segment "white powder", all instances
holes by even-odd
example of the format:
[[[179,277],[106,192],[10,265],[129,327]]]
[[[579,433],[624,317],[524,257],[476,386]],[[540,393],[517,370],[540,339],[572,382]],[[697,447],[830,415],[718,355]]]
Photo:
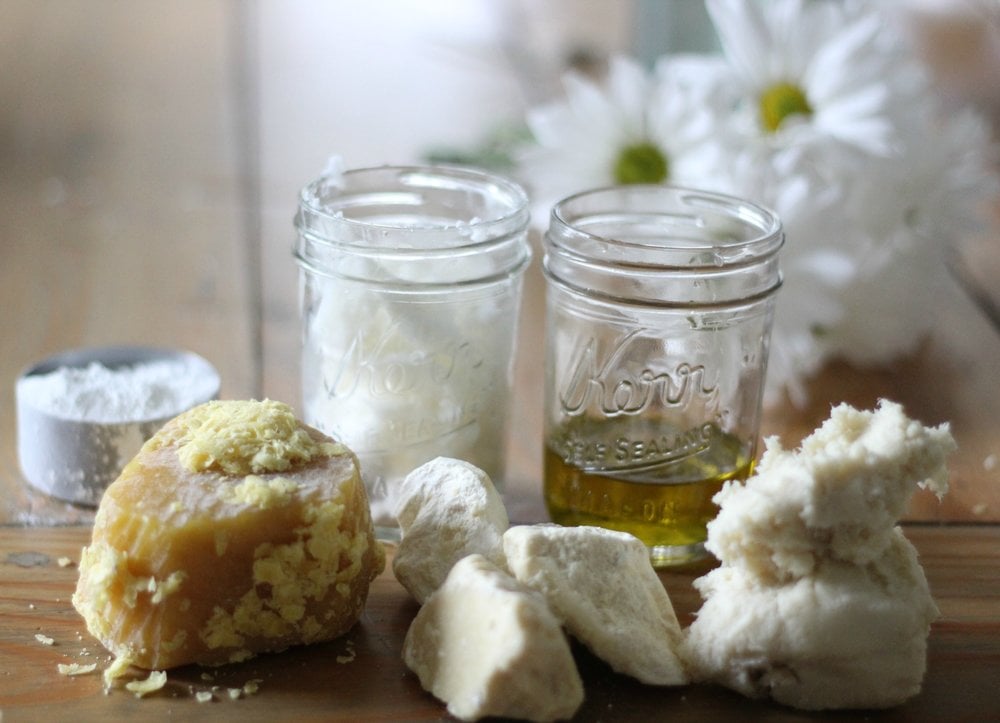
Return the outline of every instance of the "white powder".
[[[18,383],[18,392],[22,399],[38,410],[66,420],[105,423],[116,423],[169,418],[214,395],[217,390],[218,378],[213,369],[193,356],[144,362],[129,366],[110,368],[96,362],[81,368],[61,367],[49,373],[23,377]]]

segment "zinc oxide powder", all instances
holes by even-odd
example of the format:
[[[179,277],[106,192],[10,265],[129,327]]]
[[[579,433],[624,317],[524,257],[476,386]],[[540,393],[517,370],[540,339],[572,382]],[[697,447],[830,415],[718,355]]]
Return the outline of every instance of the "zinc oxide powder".
[[[214,371],[195,358],[157,360],[110,368],[95,361],[85,367],[61,367],[49,373],[25,376],[18,383],[18,395],[38,410],[66,420],[104,423],[116,423],[166,418],[174,416],[211,396],[219,382]]]

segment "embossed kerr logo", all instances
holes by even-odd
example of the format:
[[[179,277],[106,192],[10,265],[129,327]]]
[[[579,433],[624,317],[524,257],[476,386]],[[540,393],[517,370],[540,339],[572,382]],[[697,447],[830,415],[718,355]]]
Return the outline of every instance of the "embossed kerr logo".
[[[324,368],[323,388],[330,399],[346,400],[356,394],[386,403],[375,427],[344,416],[327,425],[327,432],[351,441],[355,451],[381,454],[393,450],[418,447],[430,441],[442,443],[445,438],[455,435],[479,434],[476,426],[484,411],[478,398],[461,398],[459,390],[481,386],[485,362],[473,345],[463,340],[431,341],[417,330],[407,334],[402,331],[403,324],[394,323],[383,330],[376,331],[361,329],[355,334],[339,359],[330,358],[330,364]]]
[[[695,397],[701,397],[709,406],[717,400],[719,393],[718,387],[707,383],[705,366],[680,362],[670,371],[654,371],[644,367],[638,374],[630,374],[623,363],[629,359],[629,352],[641,332],[636,330],[623,337],[603,358],[599,358],[597,341],[591,338],[579,351],[566,378],[567,382],[558,399],[566,415],[580,415],[589,408],[597,409],[606,417],[641,414],[658,404],[665,408],[687,407]]]
[[[330,398],[348,398],[361,388],[373,397],[401,397],[418,392],[426,392],[432,395],[457,373],[474,374],[484,361],[466,341],[436,342],[423,347],[416,345],[400,331],[401,326],[397,321],[380,333],[374,333],[361,328],[353,338],[338,363],[327,369],[323,379],[324,390]],[[433,353],[427,352],[428,347],[435,349]],[[420,340],[420,334],[413,335]]]

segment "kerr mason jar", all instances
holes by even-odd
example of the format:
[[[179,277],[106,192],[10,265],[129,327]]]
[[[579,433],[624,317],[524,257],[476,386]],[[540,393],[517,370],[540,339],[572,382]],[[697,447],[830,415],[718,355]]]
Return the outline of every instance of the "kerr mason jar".
[[[556,523],[597,525],[633,533],[649,546],[653,564],[662,567],[703,557],[707,524],[717,511],[712,498],[726,480],[746,478],[754,464],[775,294],[782,282],[777,257],[784,238],[780,221],[772,212],[744,200],[712,193],[666,186],[627,186],[587,191],[556,204],[545,241],[544,268],[547,280],[544,445],[544,498],[551,517]]]
[[[303,420],[347,444],[358,455],[377,530],[384,538],[399,538],[394,511],[398,483],[410,470],[439,455],[461,458],[483,468],[498,485],[502,485],[516,329],[523,273],[531,257],[526,233],[530,215],[525,192],[512,181],[476,171],[444,167],[381,167],[354,170],[313,182],[302,191],[295,223],[298,230],[295,252],[300,268],[300,311],[303,328],[302,379]]]

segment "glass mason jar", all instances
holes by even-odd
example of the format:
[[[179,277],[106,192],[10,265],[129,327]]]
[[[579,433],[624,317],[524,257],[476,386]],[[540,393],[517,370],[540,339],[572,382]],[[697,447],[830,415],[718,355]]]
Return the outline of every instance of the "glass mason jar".
[[[324,177],[303,188],[295,221],[298,232],[295,254],[300,268],[300,312],[302,323],[303,420],[348,445],[358,455],[377,531],[385,538],[399,537],[394,510],[398,483],[410,470],[439,455],[461,458],[485,470],[498,486],[502,486],[516,331],[523,274],[531,256],[527,236],[529,212],[525,191],[512,181],[477,171],[444,167],[380,167],[348,171],[340,177]]]
[[[746,201],[714,193],[664,186],[625,186],[583,192],[555,205],[545,240],[544,268],[547,282],[544,443],[544,496],[551,519],[560,524],[591,524],[633,533],[649,546],[654,566],[678,564],[703,557],[707,523],[718,511],[711,499],[726,480],[746,478],[754,464],[775,294],[781,283],[777,256],[784,239],[780,221],[772,212]]]

